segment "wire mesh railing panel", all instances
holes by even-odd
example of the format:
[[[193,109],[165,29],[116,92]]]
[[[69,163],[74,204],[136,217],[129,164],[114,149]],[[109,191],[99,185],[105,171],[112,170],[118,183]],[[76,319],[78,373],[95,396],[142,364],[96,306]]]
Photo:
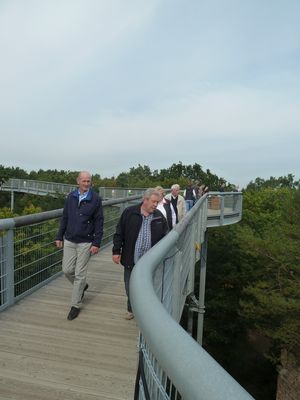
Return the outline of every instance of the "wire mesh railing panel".
[[[140,339],[139,377],[139,396],[135,399],[144,400],[182,400],[181,396],[174,384],[164,371],[155,357],[152,353],[143,336],[141,336]]]
[[[115,205],[117,206],[110,206],[104,207],[104,232],[102,240],[102,246],[104,246],[112,242],[113,236],[115,232],[115,228],[117,224],[120,217],[120,211],[121,213],[120,206]]]
[[[5,240],[6,242],[6,236],[1,233],[0,234],[0,306],[6,303],[7,301],[7,260],[6,249],[6,245]]]
[[[214,210],[220,211],[223,208],[227,213],[230,212],[239,212],[241,211],[241,207],[242,193],[238,192],[239,193],[226,193],[222,196],[213,194],[208,196],[208,203],[207,208],[212,214]]]
[[[62,214],[62,210],[54,210],[50,215],[43,213],[30,215],[13,219],[6,219],[0,220],[0,310],[12,304],[16,300],[30,293],[61,273],[61,265],[63,250],[55,247],[55,238],[59,225],[59,218]],[[103,202],[104,222],[104,232],[101,247],[105,246],[111,243],[121,213],[126,206],[140,201],[140,197],[136,196],[136,198],[117,199],[113,202]],[[12,182],[14,184],[20,181]]]
[[[193,265],[194,260],[195,256],[194,239],[193,235],[192,222],[180,237],[178,243],[178,247],[182,254],[182,262],[180,274],[181,275],[180,282],[180,289],[182,295],[185,292],[183,292],[188,274],[190,273],[191,265]]]
[[[146,189],[144,188],[127,188],[107,187],[100,187],[99,190],[99,194],[103,200],[114,199],[128,197],[136,195],[141,195],[141,197]]]
[[[68,184],[60,183],[56,183],[41,181],[32,180],[16,179],[10,179],[2,185],[2,189],[9,190],[34,193],[35,194],[61,194],[66,195],[76,188],[76,186]]]
[[[14,266],[15,298],[36,286],[61,271],[61,250],[57,250],[54,245],[54,240],[58,227],[58,219],[52,220],[31,225],[18,228],[15,229],[14,254]]]
[[[163,262],[160,268],[156,270],[153,278],[154,280],[154,285],[157,295],[161,302],[169,313],[172,314],[172,307],[173,305],[172,300],[174,281],[174,263],[175,259],[173,254],[166,258]]]
[[[223,194],[213,193],[199,200],[183,220],[160,242],[140,259],[137,266],[133,271],[130,284],[131,304],[141,333],[139,365],[135,399],[155,400],[160,399],[172,399],[176,400],[204,398],[209,399],[247,399],[251,398],[239,384],[232,379],[224,369],[220,366],[178,325],[186,299],[186,295],[193,294],[195,267],[196,261],[200,259],[201,253],[205,247],[205,233],[209,222],[219,226],[228,223],[237,223],[241,217],[242,196],[238,194]],[[235,213],[234,206],[235,198],[237,202]]]

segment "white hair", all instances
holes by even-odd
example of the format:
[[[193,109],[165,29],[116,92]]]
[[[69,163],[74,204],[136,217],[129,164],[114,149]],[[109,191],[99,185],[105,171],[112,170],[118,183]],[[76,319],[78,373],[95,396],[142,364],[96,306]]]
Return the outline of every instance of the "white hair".
[[[78,175],[77,179],[81,179],[82,175],[85,175],[89,176],[90,180],[92,177],[92,176],[90,172],[86,171],[80,171]]]
[[[149,199],[150,197],[154,195],[160,197],[160,195],[159,191],[153,188],[148,188],[144,193],[143,198],[145,199]]]
[[[171,190],[180,190],[180,185],[178,184],[174,184],[171,186]]]

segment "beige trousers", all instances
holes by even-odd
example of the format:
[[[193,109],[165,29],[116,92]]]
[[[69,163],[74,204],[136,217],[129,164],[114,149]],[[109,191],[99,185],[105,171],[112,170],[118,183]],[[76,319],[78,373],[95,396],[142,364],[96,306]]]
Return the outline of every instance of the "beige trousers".
[[[91,243],[74,243],[64,239],[64,248],[63,253],[62,268],[64,273],[67,278],[73,285],[72,294],[71,306],[80,307],[82,294],[86,283],[87,269],[88,263],[90,256],[90,251]]]

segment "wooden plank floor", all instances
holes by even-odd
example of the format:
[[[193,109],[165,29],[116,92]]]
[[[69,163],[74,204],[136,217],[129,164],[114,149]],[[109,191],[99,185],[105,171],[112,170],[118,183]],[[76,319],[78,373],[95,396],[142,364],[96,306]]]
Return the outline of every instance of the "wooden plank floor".
[[[124,317],[126,309],[126,300],[124,288],[122,267],[113,264],[111,260],[111,249],[107,248],[91,258],[88,276],[89,288],[85,295],[84,303],[78,318],[72,321],[67,320],[72,285],[62,276],[35,292],[0,314],[0,400],[34,400],[132,400],[137,363],[137,350],[138,331],[135,321],[126,321]]]

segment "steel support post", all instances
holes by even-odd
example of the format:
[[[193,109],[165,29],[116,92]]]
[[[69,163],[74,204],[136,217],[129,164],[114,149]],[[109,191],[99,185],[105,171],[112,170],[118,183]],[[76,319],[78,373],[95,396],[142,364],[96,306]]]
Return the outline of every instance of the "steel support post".
[[[198,315],[197,338],[197,342],[201,345],[202,345],[203,333],[203,328],[205,308],[205,292],[206,270],[207,248],[207,232],[205,232],[204,239],[201,249],[200,275],[199,288],[199,307],[198,305],[199,311]]]
[[[14,192],[12,189],[11,194],[11,206],[10,209],[11,207],[11,212],[13,212],[14,208]]]
[[[13,304],[14,302],[14,229],[11,228],[6,231],[6,239],[5,237],[6,243],[6,267],[7,285],[6,290],[7,288],[7,304],[8,306]]]

